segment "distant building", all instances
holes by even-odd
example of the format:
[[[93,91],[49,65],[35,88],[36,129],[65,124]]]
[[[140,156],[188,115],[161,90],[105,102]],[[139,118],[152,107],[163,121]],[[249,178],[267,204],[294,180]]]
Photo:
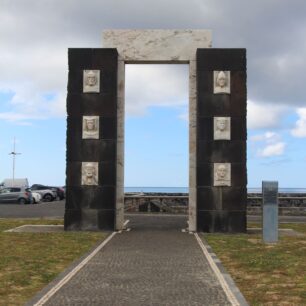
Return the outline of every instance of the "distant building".
[[[4,179],[4,181],[0,184],[0,188],[15,187],[28,188],[29,186],[28,179],[26,178],[21,178],[17,179]]]

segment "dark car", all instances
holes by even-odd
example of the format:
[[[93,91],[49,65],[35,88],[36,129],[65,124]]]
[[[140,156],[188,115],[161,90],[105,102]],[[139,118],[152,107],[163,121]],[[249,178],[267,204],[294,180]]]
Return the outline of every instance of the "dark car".
[[[31,189],[36,191],[43,190],[52,190],[55,195],[56,193],[55,200],[57,197],[61,200],[63,200],[65,197],[65,191],[62,187],[48,186],[39,184],[35,184],[31,186]]]
[[[0,192],[0,203],[12,203],[27,204],[31,204],[32,202],[32,195],[30,190],[28,189],[21,188],[17,187],[11,187],[9,188],[3,188]]]
[[[50,187],[38,184],[35,184],[31,186],[31,190],[36,192],[40,194],[43,200],[43,201],[48,202],[56,200],[56,199],[58,196],[57,191],[54,189],[53,189]]]
[[[57,193],[57,195],[61,201],[62,200],[65,198],[65,190],[61,187],[55,187],[49,186],[49,188],[56,191]]]

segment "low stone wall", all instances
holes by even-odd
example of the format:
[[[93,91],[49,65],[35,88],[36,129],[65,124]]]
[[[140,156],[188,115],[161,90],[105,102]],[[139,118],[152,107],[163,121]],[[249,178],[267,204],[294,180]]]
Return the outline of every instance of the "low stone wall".
[[[188,210],[188,194],[184,193],[171,194],[165,193],[138,193],[134,194],[130,193],[125,193],[125,212],[129,213],[138,212],[157,212],[173,214],[187,214]],[[306,194],[288,193],[279,193],[279,215],[306,215]],[[249,193],[248,196],[247,209],[247,213],[251,215],[261,215],[262,197],[261,193]]]
[[[179,194],[153,193],[147,193],[143,194],[125,194],[125,212],[158,212],[174,214],[187,214],[188,206],[188,194],[183,194],[177,193]]]
[[[306,193],[279,193],[279,215],[306,215]],[[262,200],[262,193],[249,193],[248,196],[247,210],[248,214],[260,215],[262,211],[261,212]]]

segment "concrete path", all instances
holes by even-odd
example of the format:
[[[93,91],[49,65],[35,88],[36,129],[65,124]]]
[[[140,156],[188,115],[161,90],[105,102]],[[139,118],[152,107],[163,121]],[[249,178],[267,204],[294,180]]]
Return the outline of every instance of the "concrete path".
[[[74,275],[55,292],[54,287],[49,291],[50,299],[45,294],[45,302],[41,304],[35,304],[43,295],[38,296],[31,305],[105,305],[109,306],[114,305],[136,306],[145,305],[178,305],[240,305],[231,303],[226,295],[202,250],[194,235],[180,230],[186,227],[186,216],[162,216],[158,217],[138,215],[139,216],[128,216],[131,220],[128,226],[131,230],[116,234],[113,238]]]

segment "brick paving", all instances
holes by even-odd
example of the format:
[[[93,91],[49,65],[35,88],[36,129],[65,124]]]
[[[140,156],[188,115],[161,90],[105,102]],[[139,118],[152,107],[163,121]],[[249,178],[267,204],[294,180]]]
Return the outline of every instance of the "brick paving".
[[[118,234],[67,283],[48,300],[45,305],[107,305],[126,306],[131,305],[135,306],[142,305],[174,305],[178,306],[183,305],[231,305],[217,280],[193,235],[188,233],[181,232],[181,228],[186,227],[186,217],[170,217],[128,216],[131,221],[129,225],[133,230]]]

